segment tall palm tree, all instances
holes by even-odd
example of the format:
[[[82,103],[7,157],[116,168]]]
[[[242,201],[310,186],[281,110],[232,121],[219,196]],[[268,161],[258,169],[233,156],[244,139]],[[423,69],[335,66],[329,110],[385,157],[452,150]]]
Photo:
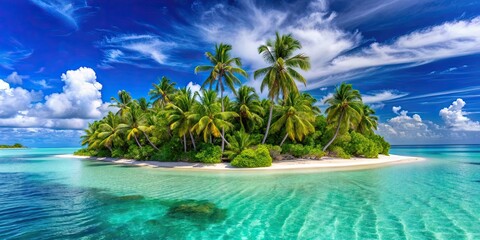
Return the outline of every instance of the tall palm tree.
[[[129,109],[132,102],[132,99],[131,94],[124,90],[120,90],[122,91],[118,91],[118,99],[114,97],[111,97],[111,101],[115,102],[109,106],[117,107],[119,110],[117,111],[117,115],[124,116],[125,114]]]
[[[212,65],[200,65],[195,68],[195,73],[202,72],[210,72],[209,76],[202,85],[204,89],[206,85],[210,85],[210,91],[216,82],[216,90],[220,91],[221,105],[221,111],[224,112],[225,111],[224,102],[224,96],[225,87],[227,87],[234,93],[236,93],[235,86],[236,84],[240,84],[241,82],[235,74],[238,74],[247,78],[248,74],[241,67],[241,59],[237,57],[231,57],[230,52],[233,46],[226,44],[221,43],[215,46],[215,53],[206,52],[205,55]],[[225,143],[222,139],[222,152],[224,149],[224,145]],[[225,133],[225,129],[222,128],[222,135],[226,134]]]
[[[142,131],[138,128],[141,124],[142,112],[140,108],[135,106],[132,106],[128,112],[127,112],[123,118],[123,123],[119,124],[118,128],[121,132],[125,132],[127,136],[127,140],[129,140],[133,137],[134,138],[137,145],[141,148],[142,148],[142,146],[139,141],[138,138],[141,132]]]
[[[240,123],[243,130],[249,130],[248,123],[252,122],[259,125],[262,125],[263,121],[262,117],[263,113],[263,109],[258,95],[256,93],[254,88],[247,86],[243,85],[238,89],[234,109],[239,113]]]
[[[375,116],[374,117],[375,111],[367,105],[363,105],[362,109],[361,118],[356,129],[359,132],[363,134],[369,135],[374,133],[374,131],[372,131],[377,129],[378,122],[378,118],[379,117]]]
[[[280,144],[281,147],[288,136],[292,140],[298,139],[296,140],[302,141],[305,136],[315,131],[315,128],[313,124],[315,121],[315,112],[311,105],[311,100],[306,95],[290,92],[288,97],[283,101],[277,114],[278,119],[273,123],[271,127],[273,132],[277,132],[281,130],[281,129],[285,129],[285,135]]]
[[[135,100],[135,103],[139,106],[142,111],[147,112],[150,107],[151,103],[149,102],[148,101],[145,97],[142,97],[137,100]]]
[[[187,144],[186,135],[189,134],[193,145],[196,151],[195,141],[191,132],[192,122],[188,117],[193,106],[195,102],[195,96],[189,88],[188,89],[182,88],[177,94],[174,99],[172,103],[167,104],[166,108],[168,112],[168,119],[170,126],[170,130],[176,130],[179,136],[179,137],[183,137],[184,147],[184,151],[187,152]]]
[[[150,90],[149,93],[151,99],[154,100],[153,105],[161,108],[165,107],[167,103],[171,102],[171,97],[174,93],[176,89],[175,88],[175,83],[170,81],[167,77],[163,76],[159,82],[159,84],[152,84],[154,88]]]
[[[118,139],[118,132],[119,134],[118,127],[120,121],[119,117],[111,112],[109,112],[107,116],[103,119],[102,120],[100,125],[99,128],[98,138],[102,140],[101,141],[100,144],[104,146],[110,150],[111,153],[114,141]]]
[[[264,59],[270,66],[256,70],[254,73],[255,80],[259,77],[264,76],[261,84],[262,93],[265,87],[268,87],[269,91],[268,95],[272,103],[282,95],[285,100],[290,92],[298,93],[296,81],[306,85],[306,79],[294,69],[298,69],[306,70],[310,69],[310,64],[309,57],[303,54],[294,55],[294,52],[302,47],[299,41],[293,38],[291,34],[285,35],[280,35],[277,31],[275,41],[268,40],[265,45],[261,45],[258,49],[258,52],[262,55]],[[265,143],[270,129],[274,104],[272,104],[270,108],[266,131],[262,143]]]
[[[350,127],[355,124],[356,124],[361,120],[361,116],[363,104],[361,96],[359,91],[352,88],[351,84],[342,83],[339,87],[336,88],[334,93],[332,97],[325,100],[325,103],[329,105],[326,111],[327,115],[327,122],[331,124],[336,123],[337,125],[334,136],[332,138],[325,146],[322,151],[324,151],[331,145],[338,135],[341,126]]]
[[[200,102],[196,103],[193,107],[192,112],[188,117],[194,124],[191,129],[199,135],[203,133],[203,138],[205,142],[212,141],[211,137],[220,137],[226,144],[231,145],[225,138],[224,134],[219,130],[222,129],[228,130],[233,128],[233,124],[228,121],[234,117],[238,117],[238,114],[230,111],[226,112],[221,112],[221,107],[217,100],[217,96],[216,92],[212,91],[205,91],[204,89],[202,96],[200,96]]]

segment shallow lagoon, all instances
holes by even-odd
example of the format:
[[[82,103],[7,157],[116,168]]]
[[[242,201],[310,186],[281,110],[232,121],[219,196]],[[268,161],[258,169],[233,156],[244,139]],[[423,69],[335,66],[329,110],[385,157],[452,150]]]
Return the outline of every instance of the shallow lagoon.
[[[427,161],[366,170],[329,172],[321,171],[306,171],[300,172],[284,171],[268,173],[262,172],[215,172],[154,169],[113,165],[107,163],[74,159],[58,158],[53,155],[71,153],[75,149],[28,149],[0,150],[0,239],[11,238],[85,238],[89,239],[110,238],[213,239],[296,239],[363,239],[370,238],[393,239],[480,239],[480,146],[459,146],[421,146],[395,147],[391,152],[395,154],[427,157]]]

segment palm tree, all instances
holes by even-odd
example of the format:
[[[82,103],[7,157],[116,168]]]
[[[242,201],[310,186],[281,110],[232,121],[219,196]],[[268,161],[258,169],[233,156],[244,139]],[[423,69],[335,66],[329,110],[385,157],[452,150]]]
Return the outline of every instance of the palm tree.
[[[193,106],[195,102],[195,96],[189,88],[188,89],[182,88],[177,94],[174,99],[172,103],[167,104],[166,108],[168,112],[168,119],[170,126],[170,130],[176,130],[179,136],[179,137],[183,137],[184,147],[184,151],[187,152],[187,142],[186,137],[187,133],[189,134],[193,145],[196,151],[195,141],[191,132],[191,121],[188,117]]]
[[[277,31],[275,41],[268,40],[265,45],[261,45],[258,49],[259,52],[270,66],[256,70],[254,73],[255,80],[259,77],[264,76],[261,84],[262,93],[265,87],[268,87],[269,91],[268,96],[272,103],[282,95],[285,100],[290,92],[298,93],[298,89],[295,81],[302,83],[306,85],[306,79],[294,69],[298,68],[305,70],[310,69],[310,64],[309,57],[303,54],[293,55],[295,51],[301,49],[301,45],[299,41],[293,38],[291,34],[285,35],[280,35]],[[262,143],[265,143],[268,135],[272,118],[273,108],[274,104],[271,104],[266,131]]]
[[[109,112],[107,116],[103,119],[102,120],[100,125],[99,128],[98,138],[102,140],[101,141],[100,144],[106,147],[112,152],[112,149],[114,141],[118,138],[118,126],[120,122],[120,120],[118,116],[113,114],[112,112]]]
[[[227,151],[225,151],[225,154],[229,157],[227,158],[232,159],[243,151],[251,146],[255,143],[254,139],[242,129],[243,130],[237,131],[229,138],[230,142],[230,144]]]
[[[137,100],[135,100],[135,103],[139,106],[141,110],[145,112],[149,109],[151,104],[146,98],[142,97]]]
[[[285,135],[280,144],[281,147],[288,136],[292,140],[298,139],[296,140],[302,141],[305,136],[315,131],[315,128],[313,124],[315,121],[315,112],[311,105],[311,100],[305,95],[291,92],[287,98],[283,101],[277,114],[278,119],[273,123],[271,127],[273,132],[277,132],[281,130],[281,129],[285,129]]]
[[[232,50],[232,46],[227,44],[221,43],[215,46],[215,53],[206,52],[205,55],[212,65],[200,65],[195,68],[195,73],[202,72],[210,72],[209,76],[202,85],[203,89],[206,85],[210,85],[210,91],[216,82],[216,90],[220,91],[221,105],[221,111],[224,112],[225,111],[224,102],[224,91],[226,86],[234,93],[236,93],[235,86],[236,84],[240,84],[242,82],[234,74],[239,74],[245,77],[249,76],[241,67],[241,59],[237,57],[232,58],[230,55],[230,51]],[[224,149],[224,145],[225,143],[222,139],[222,152]],[[225,129],[222,128],[222,135],[226,134],[225,133]]]
[[[159,84],[152,84],[154,88],[150,90],[149,93],[151,99],[154,100],[153,105],[161,108],[165,107],[167,103],[171,102],[171,96],[174,94],[175,90],[175,83],[170,81],[167,77],[163,76],[159,82]]]
[[[128,110],[129,109],[132,102],[132,99],[131,94],[124,90],[120,90],[122,91],[118,91],[118,99],[114,97],[111,97],[111,101],[115,102],[109,106],[117,107],[119,110],[117,111],[117,115],[124,116],[124,115]]]
[[[100,123],[99,121],[95,121],[93,122],[88,124],[88,128],[83,131],[85,131],[85,135],[82,135],[81,137],[82,143],[81,141],[82,146],[87,145],[89,149],[95,149],[99,144],[99,140],[98,135],[99,131]]]
[[[211,137],[221,137],[221,139],[229,145],[231,144],[225,139],[224,134],[219,130],[220,128],[228,130],[233,128],[233,124],[228,121],[234,117],[238,117],[238,114],[230,111],[226,112],[221,112],[221,107],[217,100],[217,95],[215,91],[205,91],[204,89],[202,96],[200,96],[200,102],[196,103],[193,107],[192,112],[188,117],[194,124],[192,127],[192,131],[194,131],[199,135],[203,132],[203,137],[205,142],[212,141]]]
[[[247,130],[249,121],[262,126],[263,121],[261,115],[263,115],[263,109],[259,97],[255,92],[255,88],[243,85],[239,89],[237,92],[236,100],[234,108],[239,114],[240,122],[241,126],[243,130]]]
[[[323,149],[324,151],[331,145],[338,135],[340,129],[342,125],[348,127],[359,122],[361,118],[362,109],[363,105],[361,96],[359,91],[353,89],[351,84],[342,83],[340,86],[335,89],[335,92],[332,97],[328,99],[324,102],[330,106],[326,109],[327,117],[327,122],[331,124],[336,123],[337,125],[333,138],[327,143]]]
[[[143,111],[137,105],[133,105],[130,109],[125,115],[123,119],[123,123],[119,124],[118,128],[121,132],[125,132],[127,136],[127,140],[129,140],[133,137],[137,145],[141,148],[143,148],[139,141],[139,136],[141,133],[145,137],[148,142],[154,149],[159,150],[150,140],[146,133],[150,130],[149,125],[145,124],[145,115]]]
[[[368,135],[375,133],[372,131],[377,129],[378,122],[378,118],[379,117],[375,116],[374,117],[375,111],[367,105],[363,105],[362,111],[361,114],[361,118],[356,129],[359,132],[363,134]]]

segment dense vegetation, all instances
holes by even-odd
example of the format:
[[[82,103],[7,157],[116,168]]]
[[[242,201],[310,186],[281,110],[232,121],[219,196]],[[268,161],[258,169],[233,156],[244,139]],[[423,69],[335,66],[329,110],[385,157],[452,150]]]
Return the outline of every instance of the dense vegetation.
[[[210,163],[217,163],[223,160],[231,160],[233,166],[244,167],[259,167],[270,166],[272,161],[291,157],[317,159],[327,154],[338,157],[360,156],[374,158],[381,154],[388,154],[390,146],[382,137],[375,134],[378,119],[372,109],[363,103],[360,92],[352,88],[352,85],[343,83],[335,89],[333,96],[325,101],[328,106],[325,117],[317,106],[317,100],[308,93],[298,91],[297,83],[306,85],[307,81],[298,71],[310,69],[309,57],[303,54],[293,54],[301,48],[301,43],[289,35],[281,35],[277,33],[276,37],[258,48],[259,53],[263,56],[268,66],[254,72],[254,79],[261,78],[261,91],[267,90],[268,99],[261,99],[253,87],[241,85],[240,77],[248,77],[247,73],[242,69],[241,59],[230,56],[231,46],[226,44],[216,45],[214,53],[207,52],[206,56],[210,64],[196,67],[194,72],[209,72],[208,77],[203,84],[201,92],[193,92],[187,88],[177,88],[175,83],[164,77],[149,92],[151,102],[145,98],[135,99],[125,90],[119,91],[118,98],[112,98],[113,106],[119,109],[115,114],[111,112],[101,120],[91,123],[82,138],[82,144],[88,146],[75,154],[82,155],[110,157],[122,157],[143,160],[172,161],[186,161]],[[224,91],[230,91],[234,97],[230,98]]]
[[[3,148],[26,148],[26,147],[19,143],[16,143],[12,145],[0,145],[0,149]]]

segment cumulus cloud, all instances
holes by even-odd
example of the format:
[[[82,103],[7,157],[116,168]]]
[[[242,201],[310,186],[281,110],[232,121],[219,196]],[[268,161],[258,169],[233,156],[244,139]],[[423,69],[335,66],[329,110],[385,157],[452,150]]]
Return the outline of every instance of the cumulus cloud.
[[[399,111],[403,108],[400,106],[393,106],[392,109],[393,112],[398,115],[400,114]]]
[[[28,76],[20,75],[16,72],[12,72],[9,76],[6,77],[5,81],[12,84],[21,85],[23,83],[23,79],[26,78],[28,78]]]
[[[56,147],[60,146],[65,147],[78,147],[80,144],[80,137],[84,134],[82,130],[64,130],[44,128],[4,128],[0,127],[0,142],[8,144],[13,144],[18,142],[23,144],[29,147],[50,147],[54,146]]]
[[[45,89],[51,88],[53,87],[49,85],[46,80],[42,79],[43,80],[33,81],[31,82],[34,83],[36,85],[38,85]]]
[[[459,98],[451,104],[448,108],[444,108],[440,110],[439,114],[449,128],[455,131],[480,131],[480,122],[472,120],[464,115],[468,114],[462,110],[466,104],[463,99]]]
[[[33,103],[41,100],[42,96],[43,96],[42,92],[30,91],[24,89],[19,87],[13,88],[6,82],[0,79],[0,118],[6,118],[15,116],[18,112],[27,110],[27,109],[31,108]]]
[[[194,83],[190,81],[187,85],[186,88],[187,86],[187,90],[189,87],[192,92],[193,93],[200,93],[201,91],[201,85]]]
[[[19,87],[15,88],[11,88],[9,84],[0,79],[0,127],[30,127],[72,129],[81,129],[86,127],[88,122],[100,118],[106,114],[109,109],[108,104],[101,101],[101,92],[102,86],[96,79],[96,75],[92,68],[82,67],[76,70],[70,70],[60,76],[64,84],[63,91],[59,93],[53,93],[42,98],[42,92],[29,91]]]

